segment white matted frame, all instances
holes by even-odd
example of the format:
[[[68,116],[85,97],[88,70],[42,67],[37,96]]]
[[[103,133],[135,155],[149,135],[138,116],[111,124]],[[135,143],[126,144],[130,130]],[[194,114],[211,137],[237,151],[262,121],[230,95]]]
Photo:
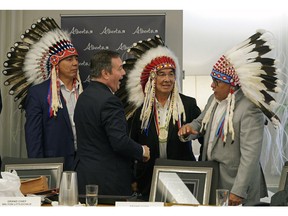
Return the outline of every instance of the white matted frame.
[[[155,165],[154,168],[151,187],[149,201],[152,202],[178,203],[187,204],[195,204],[208,205],[209,201],[213,169],[212,167],[195,167],[167,166]]]
[[[8,157],[10,158],[3,158],[2,165],[2,170],[10,172],[15,169],[17,173],[21,180],[25,180],[35,178],[42,176],[46,176],[48,181],[48,188],[50,189],[59,188],[60,185],[61,175],[63,171],[64,158],[12,158]]]
[[[288,188],[288,160],[283,167],[281,174],[279,186],[278,191],[284,190],[287,186]]]

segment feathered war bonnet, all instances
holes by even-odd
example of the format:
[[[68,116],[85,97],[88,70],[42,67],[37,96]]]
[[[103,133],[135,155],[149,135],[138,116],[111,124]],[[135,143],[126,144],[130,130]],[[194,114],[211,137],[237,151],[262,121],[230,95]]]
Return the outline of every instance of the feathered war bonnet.
[[[149,120],[153,109],[155,97],[155,79],[159,70],[167,68],[172,68],[176,74],[176,79],[180,77],[180,69],[177,57],[175,55],[172,51],[165,46],[164,42],[160,36],[156,35],[154,38],[150,38],[133,44],[132,48],[127,50],[128,54],[132,55],[135,57],[126,59],[123,63],[123,67],[126,71],[126,75],[122,81],[120,88],[116,93],[120,98],[124,104],[126,117],[128,119],[132,116],[136,109],[143,105],[141,112],[140,119],[142,123],[141,128],[145,130],[149,127]],[[181,121],[180,117],[182,113],[184,121],[186,120],[184,109],[178,90],[178,84],[176,80],[171,97],[171,100],[168,112],[172,115],[173,123]]]
[[[70,56],[78,55],[78,54],[70,39],[68,33],[62,31],[53,18],[44,17],[32,24],[30,29],[26,30],[24,34],[21,35],[21,42],[16,42],[13,47],[10,48],[11,51],[7,53],[8,60],[4,62],[5,69],[1,72],[7,76],[12,76],[3,83],[6,86],[12,85],[9,94],[14,96],[14,101],[21,99],[19,106],[20,109],[24,108],[24,105],[28,90],[30,86],[38,84],[50,78],[51,78],[50,89],[47,90],[48,94],[47,99],[50,106],[50,117],[57,115],[58,108],[62,108],[62,104],[60,98],[60,83],[58,77],[58,65],[61,60]],[[78,70],[77,79],[80,85],[79,93],[83,92],[80,78]],[[76,79],[74,83],[76,85]]]
[[[275,127],[280,126],[280,121],[277,115],[273,111],[276,107],[276,102],[269,92],[275,93],[279,92],[281,88],[279,86],[281,83],[277,77],[281,71],[277,69],[275,63],[276,60],[272,58],[264,58],[262,56],[268,53],[272,50],[271,41],[271,35],[267,32],[263,30],[260,30],[246,40],[231,49],[223,55],[220,58],[213,67],[211,74],[210,74],[212,78],[216,79],[229,84],[235,87],[240,87],[246,97],[252,101],[255,105],[259,107],[264,114],[268,117]],[[235,96],[232,90],[227,97],[228,101],[225,118],[221,128],[217,131],[223,131],[221,135],[225,143],[227,134],[228,132],[232,134],[232,140],[234,140],[234,131],[232,122],[235,103]],[[216,102],[215,98],[207,111],[202,122],[202,130],[205,130],[213,108]]]

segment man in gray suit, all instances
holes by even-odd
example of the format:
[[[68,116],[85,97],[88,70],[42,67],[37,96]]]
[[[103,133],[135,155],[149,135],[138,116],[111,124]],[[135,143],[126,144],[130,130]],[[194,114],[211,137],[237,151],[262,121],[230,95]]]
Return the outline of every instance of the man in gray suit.
[[[274,64],[274,59],[260,57],[272,49],[264,43],[266,43],[262,36],[266,32],[257,32],[238,46],[233,48],[222,56],[214,66],[211,74],[212,80],[211,87],[214,92],[210,97],[204,110],[198,118],[180,128],[178,134],[182,141],[196,138],[200,134],[204,135],[204,142],[202,147],[201,156],[201,161],[215,161],[219,162],[219,169],[220,175],[218,188],[230,189],[229,205],[253,205],[260,201],[261,197],[267,196],[267,189],[260,162],[260,157],[264,132],[265,120],[263,113],[268,117],[275,126],[280,124],[279,118],[273,113],[271,105],[274,99],[267,91],[276,92],[276,68]]]

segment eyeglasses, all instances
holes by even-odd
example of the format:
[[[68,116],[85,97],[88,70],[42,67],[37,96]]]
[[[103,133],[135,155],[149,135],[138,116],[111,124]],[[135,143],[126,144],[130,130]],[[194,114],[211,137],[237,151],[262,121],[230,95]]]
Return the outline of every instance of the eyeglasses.
[[[170,72],[166,74],[167,73],[163,72],[159,71],[158,73],[157,71],[157,76],[161,78],[163,78],[167,76],[169,77],[167,78],[174,79],[175,77],[175,73],[174,72]]]

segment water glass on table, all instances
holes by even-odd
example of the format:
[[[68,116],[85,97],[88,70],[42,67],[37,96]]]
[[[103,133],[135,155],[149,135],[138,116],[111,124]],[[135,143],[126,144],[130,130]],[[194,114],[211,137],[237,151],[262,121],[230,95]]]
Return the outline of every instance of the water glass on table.
[[[216,206],[228,206],[229,202],[229,190],[225,189],[216,189]]]
[[[86,206],[97,206],[98,202],[98,185],[90,184],[91,185],[86,185]]]

